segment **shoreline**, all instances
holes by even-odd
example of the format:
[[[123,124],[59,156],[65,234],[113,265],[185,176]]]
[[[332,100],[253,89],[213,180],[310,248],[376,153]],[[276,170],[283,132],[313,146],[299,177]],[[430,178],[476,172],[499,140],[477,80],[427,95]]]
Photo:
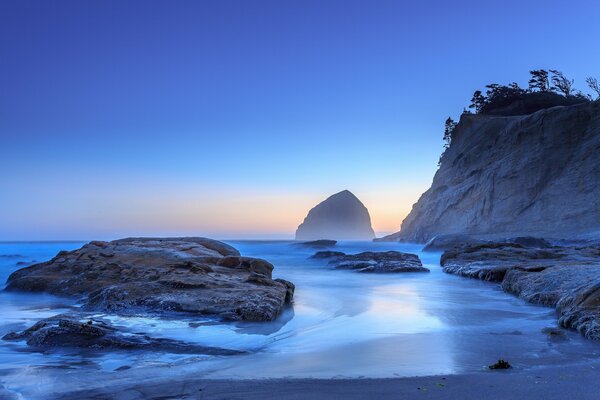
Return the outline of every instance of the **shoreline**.
[[[376,398],[417,399],[473,399],[500,400],[524,398],[562,399],[570,397],[580,400],[597,400],[600,387],[597,379],[600,368],[600,360],[589,363],[582,363],[574,365],[548,365],[525,370],[485,371],[465,374],[413,377],[387,378],[327,379],[281,379],[175,379],[152,383],[140,383],[132,385],[118,385],[108,388],[96,389],[51,395],[48,399],[67,400],[87,398],[96,400],[113,399],[135,400],[140,399],[263,399],[267,398],[286,399],[362,399],[372,396]]]

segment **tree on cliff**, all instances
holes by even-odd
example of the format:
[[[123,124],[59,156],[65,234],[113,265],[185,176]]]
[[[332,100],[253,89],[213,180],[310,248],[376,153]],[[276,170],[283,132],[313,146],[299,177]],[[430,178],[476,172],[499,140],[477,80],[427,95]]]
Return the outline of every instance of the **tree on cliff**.
[[[597,96],[596,100],[600,99],[600,85],[597,79],[592,77],[588,77],[586,80],[587,83],[590,88],[595,92]]]
[[[529,91],[535,91],[546,92],[550,91],[550,84],[548,71],[541,69],[537,70],[530,70],[531,77],[529,81]]]
[[[446,121],[445,122],[444,134],[443,139],[445,143],[444,146],[444,150],[440,156],[438,163],[438,166],[440,166],[442,162],[442,160],[446,151],[450,146],[450,144],[452,140],[452,136],[457,124],[451,117],[448,117]]]
[[[574,83],[574,80],[570,80],[565,77],[563,73],[557,70],[549,70],[553,75],[551,79],[552,84],[551,89],[552,90],[562,94],[567,97],[574,95],[574,91],[573,87]]]
[[[474,109],[476,114],[479,114],[482,110],[485,105],[486,101],[485,95],[484,97],[481,92],[482,91],[478,90],[476,91],[475,91],[471,100],[471,105],[470,103],[469,108],[473,108]]]
[[[449,116],[445,122],[445,126],[443,139],[445,143],[444,147],[447,148],[449,147],[452,139],[452,135],[457,125],[457,123],[450,117]]]

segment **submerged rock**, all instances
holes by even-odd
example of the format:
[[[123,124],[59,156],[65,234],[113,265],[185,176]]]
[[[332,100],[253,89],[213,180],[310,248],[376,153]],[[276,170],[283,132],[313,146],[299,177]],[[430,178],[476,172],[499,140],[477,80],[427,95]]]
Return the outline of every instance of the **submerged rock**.
[[[493,243],[447,251],[442,255],[441,264],[444,271],[458,275],[501,283],[503,290],[516,295],[532,303],[555,307],[559,315],[559,324],[564,327],[576,329],[587,338],[600,339],[600,246],[580,247],[553,247],[544,249],[528,247],[513,243]]]
[[[317,240],[322,239],[353,240],[371,240],[375,237],[368,210],[358,198],[347,189],[331,196],[310,210],[307,216],[302,224],[300,224],[296,232],[296,240]]]
[[[429,269],[423,267],[421,262],[417,255],[409,253],[404,253],[396,251],[378,252],[366,252],[350,255],[340,252],[322,251],[315,254],[311,258],[322,259],[330,259],[329,264],[337,269],[345,269],[354,270],[358,272],[373,273],[423,272],[429,272]]]
[[[332,247],[336,245],[338,241],[334,240],[320,239],[321,240],[308,241],[306,242],[296,243],[296,245],[301,246],[314,248],[327,247]]]
[[[230,320],[266,321],[275,319],[286,303],[292,302],[294,285],[282,279],[272,280],[273,265],[265,260],[241,256],[237,250],[227,244],[206,238],[129,238],[108,242],[93,241],[74,251],[62,251],[50,261],[20,269],[9,276],[6,290],[19,290],[51,293],[57,295],[81,297],[84,310],[96,310],[123,314],[145,312],[165,313],[176,312],[218,316]]]
[[[197,345],[170,339],[158,338],[152,338],[146,335],[138,333],[124,332],[113,326],[105,320],[77,315],[64,314],[41,320],[26,330],[7,334],[1,339],[9,341],[25,341],[31,347],[45,350],[53,348],[78,348],[94,350],[147,350],[174,353],[224,355],[243,354],[241,351]]]
[[[488,368],[493,370],[498,369],[509,369],[513,367],[506,361],[502,359],[500,359],[495,363],[493,364],[488,366]]]

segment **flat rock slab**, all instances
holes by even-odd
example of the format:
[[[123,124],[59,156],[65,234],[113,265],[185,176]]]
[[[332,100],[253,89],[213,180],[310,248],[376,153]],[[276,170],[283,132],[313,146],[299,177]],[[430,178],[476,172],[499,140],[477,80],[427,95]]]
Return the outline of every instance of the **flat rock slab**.
[[[366,273],[388,273],[411,272],[429,272],[429,269],[423,267],[421,262],[417,255],[395,251],[379,252],[366,252],[350,255],[342,252],[330,251],[321,251],[316,253],[311,257],[317,259],[329,259],[329,264],[337,269],[346,269]]]
[[[94,317],[90,318],[83,315],[71,314],[64,314],[41,320],[26,330],[7,334],[2,339],[8,341],[25,341],[30,347],[44,351],[60,348],[78,348],[92,350],[140,350],[159,351],[173,353],[223,355],[229,355],[244,354],[241,351],[205,346],[174,340],[162,338],[154,338],[138,333],[126,332],[112,325],[108,321]]]
[[[574,247],[553,247],[549,248],[529,247],[514,243],[492,243],[446,251],[441,258],[441,265],[444,271],[463,276],[501,283],[503,290],[516,295],[532,303],[555,307],[558,313],[561,326],[578,330],[587,338],[600,339],[600,246]]]
[[[177,312],[216,316],[228,320],[270,321],[276,318],[286,304],[293,300],[294,284],[281,279],[272,279],[273,265],[262,259],[242,257],[236,249],[222,242],[204,238],[129,238],[109,242],[93,241],[74,251],[60,253],[50,261],[23,268],[10,275],[7,284],[7,290],[46,292],[57,295],[79,297],[83,301],[82,309],[124,314]]]

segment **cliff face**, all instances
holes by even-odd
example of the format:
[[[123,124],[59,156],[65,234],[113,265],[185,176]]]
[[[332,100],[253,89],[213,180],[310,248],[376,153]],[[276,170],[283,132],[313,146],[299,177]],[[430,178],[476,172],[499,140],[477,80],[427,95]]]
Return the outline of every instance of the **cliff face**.
[[[573,237],[600,233],[600,101],[571,106],[546,109],[529,115],[515,116],[463,115],[455,131],[451,145],[442,158],[442,163],[433,180],[432,187],[422,195],[402,224],[401,231],[387,239],[424,242],[437,235],[459,233],[487,236],[531,235],[545,237]]]
[[[307,216],[302,224],[300,224],[296,232],[296,240],[312,240],[325,239],[348,240],[370,240],[374,238],[374,232],[371,226],[371,222],[369,213],[367,209],[359,199],[346,189],[331,196],[310,210]]]

